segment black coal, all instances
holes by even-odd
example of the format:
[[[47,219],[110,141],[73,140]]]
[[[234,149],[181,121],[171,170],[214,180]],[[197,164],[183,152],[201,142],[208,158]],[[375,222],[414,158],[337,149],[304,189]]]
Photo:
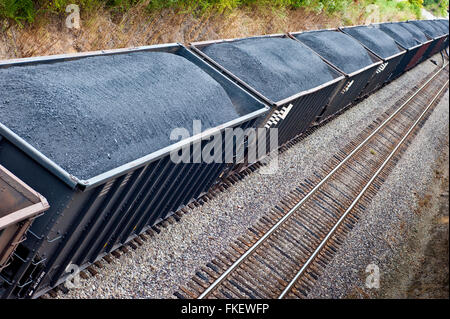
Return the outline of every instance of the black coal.
[[[251,38],[228,42],[212,44],[202,49],[203,52],[236,76],[272,101],[279,101],[301,92],[321,85],[337,77],[336,73],[311,50],[297,41],[287,38],[277,38],[263,37],[261,38]]]
[[[448,26],[445,26],[442,22],[442,20],[429,20],[428,19],[429,23],[433,24],[434,27],[439,30],[441,35],[444,35],[448,33]]]
[[[422,31],[430,37],[433,38],[439,37],[441,35],[441,31],[427,21],[425,20],[417,20],[413,21],[409,21],[412,23],[422,30]]]
[[[409,31],[416,39],[422,43],[423,43],[428,41],[428,39],[424,32],[419,28],[415,25],[409,22],[401,22],[400,25]]]
[[[197,66],[176,54],[153,52],[136,52],[125,54],[93,57],[63,62],[0,69],[0,122],[5,125],[71,174],[82,179],[87,179],[141,157],[174,143],[170,138],[171,129],[181,127],[192,131],[192,120],[202,120],[203,129],[216,126],[239,117],[224,89],[214,80]]]
[[[350,35],[359,41],[379,56],[385,59],[390,57],[402,51],[398,48],[398,46],[393,39],[379,29],[372,26],[359,26],[361,27],[346,28],[344,29],[346,33]]]
[[[391,37],[396,41],[402,46],[407,49],[409,49],[421,44],[408,30],[397,23],[384,23],[376,26],[380,27],[380,29]]]
[[[366,49],[355,39],[341,32],[326,30],[322,31],[305,32],[294,36],[310,47],[331,63],[343,71],[348,74],[364,68],[373,63],[373,62]]]

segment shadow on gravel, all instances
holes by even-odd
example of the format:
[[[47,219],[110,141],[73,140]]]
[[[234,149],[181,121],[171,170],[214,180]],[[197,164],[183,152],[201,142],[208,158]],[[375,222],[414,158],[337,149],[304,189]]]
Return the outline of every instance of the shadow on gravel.
[[[435,220],[435,224],[431,231],[431,238],[427,245],[424,255],[424,260],[421,266],[421,271],[416,274],[409,287],[407,293],[407,298],[449,298],[449,208],[448,185],[447,179],[447,191],[440,195],[440,208],[439,213]]]

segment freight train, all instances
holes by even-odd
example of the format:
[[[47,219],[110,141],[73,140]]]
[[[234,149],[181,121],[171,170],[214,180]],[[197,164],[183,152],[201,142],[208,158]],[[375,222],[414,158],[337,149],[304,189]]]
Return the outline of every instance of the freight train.
[[[70,264],[82,270],[203,195],[229,175],[239,171],[290,141],[334,116],[440,51],[447,50],[449,33],[448,20],[422,20],[393,23],[386,23],[195,43],[186,46],[178,43],[132,48],[0,61],[0,168],[6,180],[18,180],[0,191],[0,298],[36,298],[65,281],[70,274]],[[41,205],[27,215],[17,214],[24,206],[7,207],[7,197],[19,189],[26,189],[33,200],[29,205]],[[264,150],[263,156],[251,157],[252,145]],[[207,161],[197,154],[210,155],[213,149],[215,154]],[[245,132],[257,131],[252,137]]]

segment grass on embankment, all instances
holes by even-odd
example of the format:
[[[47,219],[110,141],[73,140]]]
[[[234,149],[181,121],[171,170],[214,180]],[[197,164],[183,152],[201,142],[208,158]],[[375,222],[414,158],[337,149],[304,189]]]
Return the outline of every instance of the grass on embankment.
[[[211,39],[228,38],[311,29],[324,28],[384,21],[395,21],[419,18],[422,0],[409,0],[402,2],[391,0],[198,0],[61,0],[0,0],[0,59],[114,48],[172,42],[186,42]],[[81,26],[79,30],[65,28],[65,21],[68,14],[65,10],[67,5],[72,3],[80,6]]]
[[[420,9],[424,0],[409,0],[400,2],[393,0],[271,0],[53,0],[49,1],[41,0],[0,0],[0,18],[6,18],[11,19],[18,23],[33,23],[40,15],[58,15],[64,13],[68,4],[78,4],[86,15],[94,15],[101,7],[113,14],[123,14],[134,8],[138,7],[150,14],[163,9],[172,9],[183,12],[187,12],[199,15],[207,14],[211,11],[221,14],[231,12],[236,9],[249,8],[269,8],[275,11],[291,10],[301,8],[308,9],[316,13],[337,14],[345,14],[355,10],[359,12],[363,9],[374,5],[378,7],[381,15],[396,15],[400,16],[413,14],[420,15]],[[448,4],[448,0],[425,0],[425,3],[435,6]]]

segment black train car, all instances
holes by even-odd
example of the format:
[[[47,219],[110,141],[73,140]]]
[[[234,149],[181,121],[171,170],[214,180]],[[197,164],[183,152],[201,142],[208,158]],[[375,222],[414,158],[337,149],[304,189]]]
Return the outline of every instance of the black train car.
[[[345,33],[355,38],[364,46],[376,56],[384,62],[377,70],[364,91],[366,95],[369,94],[376,89],[380,87],[389,80],[391,76],[403,58],[407,51],[401,47],[390,37],[378,28],[371,26],[356,26],[352,27],[339,28]]]
[[[370,80],[383,62],[360,44],[357,40],[337,29],[322,30],[290,33],[292,37],[308,46],[312,49],[331,65],[346,75],[346,82],[343,87],[336,95],[329,104],[323,113],[321,119],[323,120],[339,112],[351,104],[357,99],[365,94],[365,90]]]
[[[0,88],[3,93],[0,97],[0,163],[25,183],[47,198],[51,208],[35,221],[27,233],[27,239],[17,247],[13,261],[0,273],[0,298],[37,297],[65,280],[69,274],[65,268],[72,263],[83,269],[206,192],[231,165],[221,161],[194,161],[194,149],[202,151],[208,145],[222,145],[222,160],[227,144],[234,148],[236,143],[223,138],[226,128],[250,128],[269,110],[266,105],[251,96],[234,83],[212,68],[179,43],[146,47],[7,61],[0,62]],[[201,120],[206,127],[201,132],[192,132],[177,142],[169,141],[172,130],[178,128],[191,129],[195,120]],[[177,162],[171,157],[184,149],[187,161]]]
[[[191,43],[192,50],[209,63],[222,72],[226,74],[237,83],[270,106],[272,111],[262,125],[268,128],[278,128],[278,142],[280,146],[307,130],[317,119],[337,90],[341,88],[344,80],[344,76],[325,62],[308,47],[284,35],[271,35],[237,39],[210,41]]]
[[[421,58],[419,59],[418,63],[422,62],[428,58],[429,58],[431,51],[433,47],[433,38],[432,38],[428,36],[419,28],[415,25],[411,23],[407,22],[399,22],[399,24],[410,32],[415,38],[417,40],[421,43],[424,51],[425,51]]]
[[[431,24],[432,23],[443,32],[441,33],[446,36],[442,46],[441,45],[441,50],[443,50],[448,47],[449,43],[449,27],[448,20],[441,19],[438,19],[434,20],[430,20]]]
[[[422,58],[427,48],[419,41],[415,38],[413,34],[403,27],[398,23],[389,22],[389,23],[374,24],[384,32],[394,39],[398,44],[407,50],[406,54],[393,73],[391,78],[394,79],[398,77],[416,65]]]
[[[441,29],[436,26],[428,20],[412,20],[407,22],[413,24],[423,31],[429,38],[433,39],[432,43],[429,50],[427,52],[428,57],[432,56],[445,48],[445,45],[447,36],[443,33]]]

